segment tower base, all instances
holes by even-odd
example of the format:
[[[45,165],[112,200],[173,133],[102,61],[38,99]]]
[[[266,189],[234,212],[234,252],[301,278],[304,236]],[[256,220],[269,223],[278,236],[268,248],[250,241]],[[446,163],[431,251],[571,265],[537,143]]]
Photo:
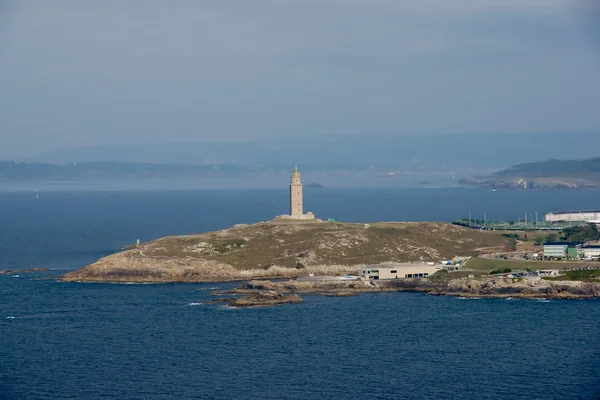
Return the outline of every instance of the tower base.
[[[312,212],[309,212],[304,214],[298,215],[280,215],[275,217],[276,220],[317,220]]]

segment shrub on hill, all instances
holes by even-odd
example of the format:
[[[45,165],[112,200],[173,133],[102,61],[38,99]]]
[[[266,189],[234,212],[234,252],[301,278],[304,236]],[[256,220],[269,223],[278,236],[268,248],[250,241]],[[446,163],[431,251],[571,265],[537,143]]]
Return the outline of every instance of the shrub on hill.
[[[510,273],[513,271],[509,268],[504,268],[506,269],[499,269],[493,270],[489,273],[493,275],[496,274],[501,274]]]

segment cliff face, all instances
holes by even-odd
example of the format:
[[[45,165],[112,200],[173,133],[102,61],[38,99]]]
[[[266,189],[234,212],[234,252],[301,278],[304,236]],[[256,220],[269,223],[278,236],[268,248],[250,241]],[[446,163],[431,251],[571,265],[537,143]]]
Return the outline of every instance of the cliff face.
[[[68,273],[63,277],[63,281],[164,282],[193,282],[237,280],[270,277],[292,277],[313,274],[317,275],[355,273],[363,265],[372,263],[418,261],[438,261],[456,256],[468,256],[478,248],[503,245],[504,239],[490,232],[479,232],[444,223],[375,223],[369,225],[325,222],[317,223],[269,222],[250,225],[238,225],[225,230],[196,235],[162,238],[102,259],[84,269]]]

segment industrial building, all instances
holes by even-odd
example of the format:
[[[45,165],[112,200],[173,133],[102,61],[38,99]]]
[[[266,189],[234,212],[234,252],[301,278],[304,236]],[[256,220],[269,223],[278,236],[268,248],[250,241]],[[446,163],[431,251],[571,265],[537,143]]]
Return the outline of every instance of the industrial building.
[[[548,242],[544,244],[544,257],[547,258],[563,259],[565,258],[574,259],[579,257],[583,254],[581,249],[583,244],[582,242],[573,242],[569,243],[565,242],[560,242],[556,243],[552,242]]]
[[[586,246],[581,249],[583,252],[583,258],[588,259],[600,258],[600,246]]]
[[[442,269],[442,265],[416,264],[377,264],[373,265],[369,265],[362,270],[361,271],[361,278],[368,280],[385,280],[394,279],[417,278],[422,278],[427,277]]]
[[[569,212],[551,212],[545,215],[545,222],[581,222],[596,223],[600,223],[600,211],[571,211]]]

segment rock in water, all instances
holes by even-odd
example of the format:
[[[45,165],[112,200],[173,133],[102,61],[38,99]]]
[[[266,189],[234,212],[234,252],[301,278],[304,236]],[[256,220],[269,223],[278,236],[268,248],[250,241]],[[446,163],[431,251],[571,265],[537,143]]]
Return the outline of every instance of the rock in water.
[[[294,294],[288,295],[283,295],[282,293],[274,292],[260,292],[258,293],[249,295],[238,299],[234,299],[230,302],[230,306],[235,307],[257,307],[272,306],[280,304],[287,304],[304,302],[300,296]]]

